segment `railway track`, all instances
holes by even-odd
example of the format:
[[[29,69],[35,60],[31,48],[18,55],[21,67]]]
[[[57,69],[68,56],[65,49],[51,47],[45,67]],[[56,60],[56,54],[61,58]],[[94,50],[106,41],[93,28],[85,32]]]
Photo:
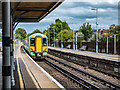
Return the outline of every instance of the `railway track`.
[[[91,74],[87,72],[81,70],[68,64],[64,62],[49,56],[48,56],[46,60],[45,58],[45,62],[52,67],[64,75],[70,79],[74,82],[78,84],[80,87],[80,88],[85,89],[90,89],[95,90],[93,89],[97,90],[95,89],[99,90],[102,88],[97,85],[93,84],[87,80],[82,78],[78,75],[76,75],[76,74],[72,72],[65,68],[67,67],[71,68],[71,69],[80,73],[82,73],[82,75],[83,75],[88,78],[88,77],[91,78],[96,81],[99,82],[99,83],[104,85],[104,86],[109,88],[110,89],[120,89],[120,86],[119,85],[103,79],[94,75]],[[62,67],[57,64],[53,63],[53,61],[58,62],[58,63],[63,65],[64,66],[66,67],[64,68]]]
[[[49,49],[48,52],[50,54],[57,57],[67,60],[67,61],[75,63],[84,67],[87,67],[94,70],[108,75],[116,78],[120,79],[120,62],[109,60],[108,60],[97,58],[86,56],[81,55],[67,52],[60,51],[51,49]]]
[[[46,63],[53,67],[54,68],[58,70],[64,74],[68,77],[72,79],[72,78],[76,80],[72,80],[74,81],[80,82],[81,83],[82,82],[82,85],[87,86],[86,88],[93,89],[99,89],[101,88],[97,86],[93,84],[92,84],[86,80],[77,76],[75,75],[77,74],[72,73],[72,72],[65,69],[60,66],[55,64],[52,62],[50,61],[52,60],[59,63],[60,64],[62,64],[66,67],[68,67],[75,71],[78,71],[76,72],[80,73],[86,77],[92,78],[92,80],[95,80],[93,81],[98,82],[103,85],[107,88],[114,89],[120,89],[120,86],[117,84],[111,82],[103,79],[99,77],[89,73],[81,70],[70,65],[62,61],[56,59],[49,56],[48,56],[46,60],[45,58]],[[69,76],[67,75],[70,75],[71,76]],[[80,79],[81,81],[79,81]]]
[[[45,59],[45,62],[52,67],[58,71],[63,74],[67,77],[69,78],[76,83],[80,85],[80,88],[85,89],[89,89],[89,90],[91,89],[95,90],[94,89],[100,90],[100,88],[94,85],[83,79],[68,71],[63,68],[60,67],[56,65],[49,61],[50,60]],[[22,48],[26,51],[24,47]],[[27,51],[27,53],[28,53],[28,52]]]
[[[46,59],[45,60],[47,64],[48,64],[63,74],[75,82],[81,86],[82,86],[83,89],[93,89],[94,90],[95,89],[100,90],[100,88],[92,84],[85,80],[70,72],[66,70],[65,69],[58,66]]]

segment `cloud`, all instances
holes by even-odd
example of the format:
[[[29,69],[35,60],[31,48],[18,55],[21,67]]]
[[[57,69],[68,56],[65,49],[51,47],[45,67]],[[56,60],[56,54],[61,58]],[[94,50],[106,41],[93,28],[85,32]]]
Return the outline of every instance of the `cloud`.
[[[55,19],[59,19],[58,18],[63,21],[65,21],[69,24],[70,28],[74,30],[78,30],[83,23],[87,23],[88,22],[93,26],[91,27],[96,28],[95,24],[96,20],[96,12],[90,9],[94,8],[98,8],[98,20],[99,26],[97,27],[102,28],[107,28],[112,24],[117,24],[118,22],[118,0],[88,0],[90,1],[86,0],[76,0],[72,1],[74,0],[68,1],[70,0],[66,0],[58,7],[42,20],[38,23],[37,24],[35,23],[23,24],[23,23],[19,25],[18,25],[17,29],[18,27],[22,27],[28,30],[27,31],[27,32],[31,32],[36,29],[38,29],[42,31],[48,28],[51,23],[55,23]]]
[[[86,20],[87,22],[96,20],[96,18],[87,18]]]

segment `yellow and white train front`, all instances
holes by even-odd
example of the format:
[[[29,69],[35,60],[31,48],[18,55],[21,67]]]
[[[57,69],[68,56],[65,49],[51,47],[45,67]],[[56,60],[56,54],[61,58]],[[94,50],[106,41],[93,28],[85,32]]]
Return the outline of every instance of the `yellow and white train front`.
[[[29,50],[31,56],[32,56],[35,57],[33,56],[38,57],[43,57],[47,56],[48,46],[47,41],[47,37],[46,36],[42,36],[38,35],[36,36],[31,36],[30,39],[30,50],[29,48],[30,52]]]

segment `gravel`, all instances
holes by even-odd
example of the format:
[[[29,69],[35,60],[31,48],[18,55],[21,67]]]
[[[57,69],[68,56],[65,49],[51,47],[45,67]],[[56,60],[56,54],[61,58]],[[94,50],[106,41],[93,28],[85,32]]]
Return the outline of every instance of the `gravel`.
[[[60,85],[63,85],[66,89],[70,90],[69,89],[71,90],[72,89],[81,89],[81,87],[77,84],[72,81],[68,78],[59,72],[55,69],[50,66],[43,61],[37,61],[37,62],[44,70],[45,68],[45,72],[46,71],[60,83],[62,84]]]
[[[117,84],[119,84],[120,86],[120,80],[118,80],[118,79],[111,76],[109,76],[105,74],[99,72],[88,68],[86,67],[81,66],[73,63],[65,60],[63,59],[61,59],[57,57],[53,56],[49,54],[48,53],[49,56],[62,61],[66,63],[79,69],[87,72],[96,76],[98,76],[104,79],[114,83]],[[90,82],[93,83],[94,83],[94,82]],[[95,83],[95,84],[96,84],[97,83]]]

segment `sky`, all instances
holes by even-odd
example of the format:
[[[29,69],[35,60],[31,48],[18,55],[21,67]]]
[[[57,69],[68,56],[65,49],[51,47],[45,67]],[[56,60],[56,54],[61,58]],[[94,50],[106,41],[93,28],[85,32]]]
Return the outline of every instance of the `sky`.
[[[95,28],[96,30],[96,11],[94,10],[90,10],[93,8],[98,8],[98,28],[104,29],[108,29],[110,25],[114,24],[118,25],[118,4],[119,0],[74,0],[74,3],[73,0],[66,0],[59,6],[43,19],[38,23],[21,23],[15,28],[23,28],[28,32],[26,33],[30,33],[35,30],[38,29],[41,31],[43,31],[48,28],[50,24],[55,23],[55,20],[59,18],[60,20],[65,21],[67,22],[71,29],[75,30],[79,30],[80,26],[84,23],[85,23],[89,22],[94,30]]]

